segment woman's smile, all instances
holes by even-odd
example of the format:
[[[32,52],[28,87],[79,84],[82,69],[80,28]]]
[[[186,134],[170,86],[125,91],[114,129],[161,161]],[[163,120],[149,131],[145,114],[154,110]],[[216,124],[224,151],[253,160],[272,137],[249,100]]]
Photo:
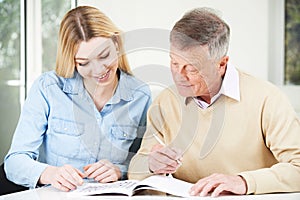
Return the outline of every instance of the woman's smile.
[[[111,71],[110,69],[108,70],[103,74],[99,76],[95,76],[95,77],[98,83],[99,82],[105,82],[109,79]]]

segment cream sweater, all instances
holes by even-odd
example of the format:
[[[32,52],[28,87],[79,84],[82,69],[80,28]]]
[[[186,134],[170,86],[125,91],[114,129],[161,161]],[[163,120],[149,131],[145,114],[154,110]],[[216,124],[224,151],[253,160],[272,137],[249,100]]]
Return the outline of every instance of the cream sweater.
[[[232,175],[242,175],[246,181],[248,189],[247,194],[255,194],[279,192],[289,192],[300,191],[300,121],[286,97],[276,87],[269,83],[255,78],[239,71],[241,101],[237,101],[223,95],[207,109],[200,109],[191,98],[184,98],[179,95],[175,87],[168,88],[158,96],[151,106],[148,112],[148,125],[140,149],[131,161],[128,174],[129,179],[142,179],[151,175],[148,168],[147,156],[153,145],[158,143],[152,135],[157,134],[168,145],[179,148],[184,152],[182,165],[172,176],[186,181],[194,183],[200,179],[215,173],[220,173]]]

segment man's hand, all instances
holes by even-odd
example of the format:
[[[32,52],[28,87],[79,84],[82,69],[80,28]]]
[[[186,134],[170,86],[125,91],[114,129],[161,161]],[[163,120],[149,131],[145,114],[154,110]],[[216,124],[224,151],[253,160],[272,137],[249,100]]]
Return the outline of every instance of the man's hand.
[[[78,186],[83,184],[83,180],[84,174],[79,170],[75,168],[70,165],[63,165],[65,166],[58,167],[52,166],[48,166],[43,172],[40,177],[39,182],[41,184],[50,184],[54,187],[60,190],[65,191],[69,191],[74,189]]]
[[[159,144],[154,146],[153,147],[150,154],[149,155],[148,163],[150,171],[151,171],[156,174],[163,174],[174,173],[181,164],[180,164],[182,159],[181,155],[181,151],[177,149],[168,147],[163,147],[165,146]]]
[[[210,192],[212,197],[216,197],[220,195],[222,193],[230,193],[242,195],[242,194],[246,194],[247,190],[247,185],[244,179],[240,176],[236,176],[220,174],[214,174],[212,175],[207,177],[199,180],[191,189],[190,194],[194,196],[207,196]]]
[[[116,181],[121,178],[121,172],[119,168],[107,160],[101,160],[93,164],[90,164],[84,167],[84,173],[86,177],[95,179],[96,181],[101,182],[103,183]]]

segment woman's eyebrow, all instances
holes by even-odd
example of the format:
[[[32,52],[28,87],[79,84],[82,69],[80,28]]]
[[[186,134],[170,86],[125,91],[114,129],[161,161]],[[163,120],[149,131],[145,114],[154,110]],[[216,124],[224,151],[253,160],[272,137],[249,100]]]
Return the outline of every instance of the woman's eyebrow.
[[[78,57],[74,59],[76,60],[85,60],[83,61],[89,60],[91,56],[87,57],[89,58],[84,58]],[[102,50],[97,56],[101,55],[102,54],[108,49],[111,47],[108,46]],[[96,49],[97,49],[97,48],[96,47]],[[95,51],[95,50],[94,49],[94,51]],[[92,55],[92,54],[91,53],[91,55]]]
[[[98,55],[99,56],[106,52],[110,47],[109,46],[107,47],[101,51]]]
[[[92,59],[97,56],[101,54],[105,51],[110,48],[110,45],[107,45],[106,41],[105,43],[100,45],[94,49],[92,53],[88,56],[88,59]],[[101,49],[106,43],[106,47],[101,50],[99,54],[98,52],[100,48]]]
[[[75,58],[75,60],[88,60],[88,58],[83,58],[77,57],[79,58]]]

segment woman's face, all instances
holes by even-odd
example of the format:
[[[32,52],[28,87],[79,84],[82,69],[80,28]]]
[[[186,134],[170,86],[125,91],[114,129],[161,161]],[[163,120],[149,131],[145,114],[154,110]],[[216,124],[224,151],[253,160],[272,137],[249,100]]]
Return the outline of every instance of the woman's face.
[[[78,72],[83,78],[84,83],[91,86],[96,85],[104,87],[114,83],[117,73],[116,73],[118,66],[118,53],[117,48],[114,42],[110,38],[100,37],[95,37],[86,42],[82,41],[79,45],[79,47],[75,57],[76,68]]]

